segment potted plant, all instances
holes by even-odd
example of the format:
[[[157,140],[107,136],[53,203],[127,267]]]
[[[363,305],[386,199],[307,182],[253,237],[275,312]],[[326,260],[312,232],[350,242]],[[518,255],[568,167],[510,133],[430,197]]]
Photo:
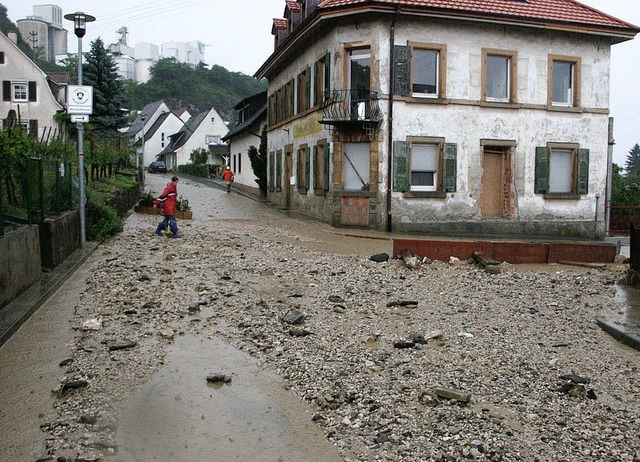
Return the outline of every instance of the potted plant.
[[[156,198],[149,193],[146,193],[139,201],[137,205],[134,208],[134,212],[139,213],[153,215],[161,215],[161,209],[152,207]],[[180,196],[176,202],[176,218],[183,219],[192,219],[192,212],[188,200]]]

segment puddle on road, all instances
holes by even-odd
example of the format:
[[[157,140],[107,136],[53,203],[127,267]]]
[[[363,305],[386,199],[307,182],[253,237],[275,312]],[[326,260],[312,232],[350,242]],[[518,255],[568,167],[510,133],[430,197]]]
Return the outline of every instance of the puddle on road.
[[[255,359],[217,339],[199,338],[188,336],[178,338],[168,355],[163,369],[128,404],[117,435],[118,445],[117,460],[142,462],[161,461],[185,462],[227,460],[250,461],[320,461],[325,462],[340,461],[337,451],[324,437],[322,430],[311,421],[312,410],[299,401],[292,393],[284,389],[278,378],[261,369]],[[205,377],[218,373],[232,375],[232,383],[223,385],[208,384]]]
[[[616,311],[616,313],[613,318],[613,321],[625,327],[640,328],[640,289],[622,284],[616,284],[616,294],[614,299]]]

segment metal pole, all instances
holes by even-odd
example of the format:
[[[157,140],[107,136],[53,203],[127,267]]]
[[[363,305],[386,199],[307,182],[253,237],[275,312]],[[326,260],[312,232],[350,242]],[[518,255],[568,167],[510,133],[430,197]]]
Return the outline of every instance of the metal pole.
[[[84,130],[82,122],[77,122],[78,138],[78,166],[79,170],[78,175],[80,201],[79,206],[80,228],[80,246],[83,247],[86,241],[85,218],[85,208],[86,204],[84,182]],[[77,71],[78,75],[78,85],[82,87],[82,37],[78,37],[78,67]]]

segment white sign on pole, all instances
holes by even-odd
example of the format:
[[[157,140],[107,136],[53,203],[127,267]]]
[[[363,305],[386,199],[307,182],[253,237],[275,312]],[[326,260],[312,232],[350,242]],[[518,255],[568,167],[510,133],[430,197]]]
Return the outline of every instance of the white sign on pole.
[[[71,122],[75,123],[80,122],[86,123],[89,122],[89,115],[85,115],[73,114],[71,116]]]
[[[93,108],[93,90],[92,86],[76,86],[70,85],[68,88],[68,114],[85,114],[87,115],[92,114]]]

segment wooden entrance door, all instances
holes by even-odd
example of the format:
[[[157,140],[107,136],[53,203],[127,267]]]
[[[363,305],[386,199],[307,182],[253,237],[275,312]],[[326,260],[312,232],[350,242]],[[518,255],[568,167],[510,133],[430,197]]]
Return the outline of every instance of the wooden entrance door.
[[[483,152],[482,163],[482,181],[480,201],[480,210],[481,216],[491,218],[499,218],[505,216],[505,159],[507,152],[503,148],[497,147],[485,147]]]

